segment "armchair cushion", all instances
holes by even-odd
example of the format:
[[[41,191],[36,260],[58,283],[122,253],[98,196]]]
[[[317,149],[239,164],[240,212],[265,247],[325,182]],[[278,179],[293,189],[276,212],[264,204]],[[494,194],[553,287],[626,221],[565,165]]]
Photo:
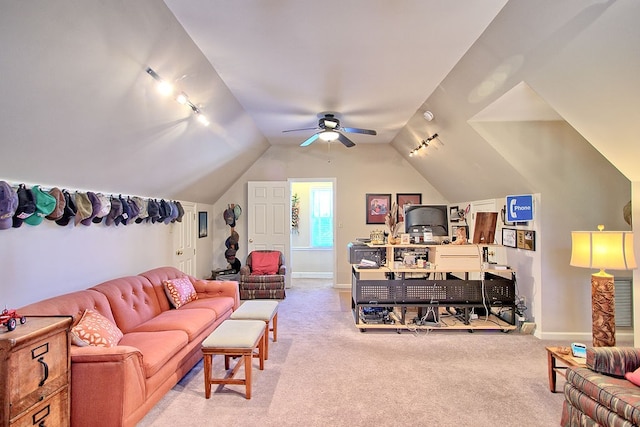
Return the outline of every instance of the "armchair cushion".
[[[275,251],[271,252],[261,252],[255,251],[251,253],[251,275],[273,275],[278,273],[279,267],[280,256],[280,252]]]

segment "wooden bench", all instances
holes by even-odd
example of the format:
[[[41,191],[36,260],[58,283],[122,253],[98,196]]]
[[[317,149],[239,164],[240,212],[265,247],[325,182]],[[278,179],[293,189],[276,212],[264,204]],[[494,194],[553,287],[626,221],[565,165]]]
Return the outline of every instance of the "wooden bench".
[[[265,323],[259,320],[237,320],[227,319],[214,330],[202,343],[202,350],[204,358],[204,368],[205,398],[210,399],[212,384],[232,384],[245,385],[245,399],[251,399],[252,377],[252,360],[255,355],[259,360],[259,369],[264,370],[264,349]],[[222,378],[212,378],[213,355],[224,355],[226,375]],[[234,378],[243,364],[245,368],[245,379]],[[239,358],[232,370],[229,372],[229,361],[231,357]]]

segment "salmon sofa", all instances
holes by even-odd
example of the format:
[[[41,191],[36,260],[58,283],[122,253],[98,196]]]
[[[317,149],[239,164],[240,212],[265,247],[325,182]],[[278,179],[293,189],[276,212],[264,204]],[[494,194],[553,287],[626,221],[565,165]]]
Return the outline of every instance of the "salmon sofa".
[[[23,315],[72,315],[76,326],[86,309],[96,311],[116,325],[123,335],[116,346],[108,347],[71,345],[71,426],[134,426],[202,357],[201,342],[238,307],[240,301],[237,281],[199,280],[172,267],[162,267],[133,276],[117,278],[83,290],[62,295],[28,305],[18,310]],[[193,284],[198,298],[176,309],[172,308],[165,290],[164,281],[185,277]]]

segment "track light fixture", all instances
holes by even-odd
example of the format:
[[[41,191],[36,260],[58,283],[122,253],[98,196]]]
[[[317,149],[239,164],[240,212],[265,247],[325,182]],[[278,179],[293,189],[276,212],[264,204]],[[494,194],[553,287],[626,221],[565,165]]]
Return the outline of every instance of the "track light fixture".
[[[409,153],[409,156],[413,156],[418,153],[420,149],[425,148],[427,148],[430,142],[434,139],[438,137],[438,136],[437,132],[431,136],[427,137],[427,138],[422,140],[418,146]]]
[[[181,104],[186,105],[193,111],[197,119],[202,125],[207,126],[211,123],[196,105],[191,102],[188,96],[185,92],[180,92],[176,93],[176,91],[172,84],[162,79],[152,68],[148,67],[145,71],[157,81],[157,88],[160,93],[166,96],[173,96],[176,101]]]

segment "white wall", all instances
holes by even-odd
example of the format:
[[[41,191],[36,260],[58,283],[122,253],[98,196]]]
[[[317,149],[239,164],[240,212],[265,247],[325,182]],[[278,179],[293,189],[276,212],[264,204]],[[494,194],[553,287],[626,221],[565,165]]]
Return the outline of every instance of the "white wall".
[[[350,285],[351,279],[346,249],[348,243],[357,237],[368,237],[370,232],[375,229],[383,229],[385,225],[366,225],[365,193],[390,193],[395,201],[395,193],[422,193],[422,200],[426,203],[447,203],[439,192],[417,173],[393,147],[385,145],[370,145],[361,144],[348,149],[339,144],[329,146],[325,143],[317,142],[308,147],[295,147],[272,146],[223,196],[214,206],[216,222],[214,226],[220,236],[225,236],[224,222],[221,215],[227,204],[241,200],[244,207],[247,199],[247,181],[284,181],[290,178],[336,178],[336,211],[335,222],[343,225],[337,229],[336,248],[337,267],[336,285]],[[240,235],[240,260],[246,259],[246,215],[240,219],[237,229]],[[214,249],[224,244],[224,238],[215,237]],[[223,259],[223,251],[215,253],[214,258],[219,261]]]

